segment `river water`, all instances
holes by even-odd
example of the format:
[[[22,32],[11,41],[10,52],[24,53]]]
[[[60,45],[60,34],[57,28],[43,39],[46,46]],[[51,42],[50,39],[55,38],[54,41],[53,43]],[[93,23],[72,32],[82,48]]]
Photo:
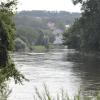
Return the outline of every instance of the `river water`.
[[[80,88],[82,90],[84,94],[94,94],[100,90],[100,59],[98,56],[92,57],[94,56],[81,56],[77,51],[70,49],[53,49],[48,52],[44,53],[33,53],[35,52],[27,53],[29,52],[23,53],[14,53],[13,55],[14,61],[16,65],[16,68],[24,74],[26,78],[27,78],[31,81],[27,82],[23,82],[23,85],[18,84],[14,84],[14,83],[13,79],[10,83],[10,89],[12,89],[12,92],[8,99],[9,100],[35,100],[33,99],[35,92],[34,90],[36,86],[41,92],[43,89],[43,85],[44,83],[47,85],[48,89],[52,95],[56,95],[54,94],[61,92],[61,89],[65,89],[63,90],[67,91],[68,95],[72,96],[76,94]]]

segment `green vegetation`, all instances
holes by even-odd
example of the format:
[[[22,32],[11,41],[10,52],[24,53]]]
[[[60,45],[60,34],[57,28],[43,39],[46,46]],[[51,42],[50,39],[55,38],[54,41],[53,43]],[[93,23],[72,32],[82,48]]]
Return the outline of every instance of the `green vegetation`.
[[[86,96],[81,93],[81,91],[78,92],[78,94],[72,97],[69,97],[67,93],[63,90],[60,91],[62,92],[54,96],[51,95],[46,85],[44,85],[44,91],[40,92],[39,89],[35,88],[35,91],[36,95],[34,95],[34,100],[100,100],[100,94],[97,94],[97,96]]]
[[[82,16],[78,19],[76,19],[75,23],[67,30],[64,32],[64,44],[68,45],[70,49],[71,48],[72,48],[87,52],[93,51],[91,52],[98,51],[100,50],[100,27],[99,29],[100,23],[100,17],[99,19],[100,13],[100,4],[99,0],[73,0],[74,4],[81,3],[82,7],[81,9],[82,11]]]
[[[31,46],[32,47],[37,45],[41,45],[46,47],[47,49],[49,44],[53,44],[53,43],[55,40],[55,35],[56,35],[58,31],[57,32],[58,28],[61,32],[60,33],[64,31],[65,27],[65,25],[71,25],[73,22],[75,18],[79,18],[80,14],[78,13],[71,13],[63,11],[59,12],[51,11],[43,11],[36,10],[32,11],[24,11],[17,13],[15,17],[14,18],[16,26],[15,41],[16,39],[16,38],[20,38],[20,40],[22,40],[25,44],[26,42],[27,48],[28,48],[32,50]]]
[[[16,5],[16,0],[12,1],[7,0],[6,2],[1,2],[0,5],[0,67],[4,67],[8,65],[9,65],[9,58],[10,60],[9,56],[8,51],[12,51],[13,49],[13,43],[14,37],[13,39],[14,35],[14,33],[13,35],[15,27],[12,19],[14,14],[14,11],[13,11]]]
[[[36,52],[41,53],[42,52],[46,52],[48,50],[44,47],[46,46],[38,45],[37,46],[33,46],[33,51]]]
[[[0,100],[7,100],[7,99],[11,93],[13,91],[8,89],[10,88],[4,83],[3,83],[1,87],[0,85]],[[5,88],[4,89],[4,87],[5,87]]]
[[[27,49],[27,45],[24,41],[19,38],[16,38],[15,41],[15,51],[23,51]]]
[[[20,81],[21,81],[19,76],[21,76],[21,78],[24,78],[24,76],[20,74],[21,73],[17,71],[14,64],[13,63],[11,59],[8,51],[12,51],[13,50],[14,38],[13,39],[14,35],[15,26],[13,22],[13,18],[14,14],[15,14],[14,9],[16,9],[16,0],[8,0],[4,2],[1,2],[0,5],[0,84],[1,84],[11,77],[14,77],[15,81],[19,80]]]
[[[2,2],[0,0],[0,100],[6,100],[8,95],[9,95],[10,92],[11,91],[7,92],[7,86],[6,82],[11,79],[11,76],[15,81],[15,83],[21,83],[22,85],[22,80],[24,79],[26,80],[24,76],[16,69],[14,64],[12,60],[11,59],[10,54],[9,56],[9,51],[12,52],[14,48],[14,36],[15,26],[13,21],[13,17],[15,14],[16,7],[17,1],[15,0],[6,0]]]

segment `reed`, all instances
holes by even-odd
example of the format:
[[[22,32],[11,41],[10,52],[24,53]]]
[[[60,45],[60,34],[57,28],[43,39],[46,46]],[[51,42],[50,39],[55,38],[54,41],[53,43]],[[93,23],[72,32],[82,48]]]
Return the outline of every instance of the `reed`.
[[[32,100],[100,100],[100,93],[95,96],[86,96],[82,95],[81,91],[77,92],[79,93],[73,97],[68,96],[67,91],[66,93],[63,89],[60,93],[57,93],[57,95],[53,96],[50,94],[49,90],[45,84],[44,86],[44,91],[40,92],[38,88],[35,88],[35,92],[34,99]]]

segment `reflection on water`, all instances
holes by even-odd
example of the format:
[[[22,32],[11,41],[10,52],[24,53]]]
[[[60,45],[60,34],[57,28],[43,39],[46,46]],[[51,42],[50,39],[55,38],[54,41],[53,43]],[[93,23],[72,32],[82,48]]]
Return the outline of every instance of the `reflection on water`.
[[[73,67],[72,70],[73,68],[73,73],[76,74],[77,77],[81,78],[81,84],[84,88],[84,92],[88,93],[86,92],[91,93],[89,92],[95,93],[99,91],[100,91],[100,57],[96,55],[97,56],[93,56],[89,55],[91,56],[86,55],[84,56],[79,53],[75,53],[73,54],[69,54],[67,58],[66,59],[66,60],[71,61],[75,62],[74,63]]]
[[[46,83],[49,89],[52,94],[58,93],[61,89],[62,88],[66,89],[67,90],[69,95],[73,95],[77,92],[79,88],[82,88],[84,92],[86,94],[91,91],[92,92],[96,92],[94,91],[100,90],[100,70],[99,65],[100,67],[100,61],[99,57],[95,56],[96,57],[90,56],[83,56],[74,50],[62,49],[54,49],[56,50],[52,50],[47,53],[16,53],[12,56],[14,56],[14,60],[16,64],[16,67],[31,81],[29,82],[24,82],[24,85],[15,85],[13,81],[10,82],[10,88],[14,89],[8,100],[33,100],[34,88],[36,85],[41,91],[43,83]]]

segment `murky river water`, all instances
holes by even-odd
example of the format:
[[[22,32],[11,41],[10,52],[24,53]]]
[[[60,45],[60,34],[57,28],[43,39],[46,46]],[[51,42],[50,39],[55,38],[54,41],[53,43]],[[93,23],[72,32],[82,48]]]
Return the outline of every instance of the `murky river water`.
[[[23,85],[18,85],[20,84],[15,85],[13,81],[10,82],[10,88],[13,90],[8,100],[34,100],[33,98],[34,92],[34,88],[37,87],[42,91],[43,84],[45,83],[48,87],[48,88],[52,95],[60,92],[62,88],[67,91],[70,96],[75,95],[77,92],[79,88],[83,89],[84,93],[87,93],[85,94],[92,92],[90,93],[100,90],[100,61],[99,57],[95,56],[95,57],[82,56],[81,57],[79,53],[73,50],[63,49],[54,49],[56,50],[52,50],[46,53],[15,53],[14,55],[14,59],[16,66],[25,76],[27,78],[31,81],[27,82],[23,82]]]

